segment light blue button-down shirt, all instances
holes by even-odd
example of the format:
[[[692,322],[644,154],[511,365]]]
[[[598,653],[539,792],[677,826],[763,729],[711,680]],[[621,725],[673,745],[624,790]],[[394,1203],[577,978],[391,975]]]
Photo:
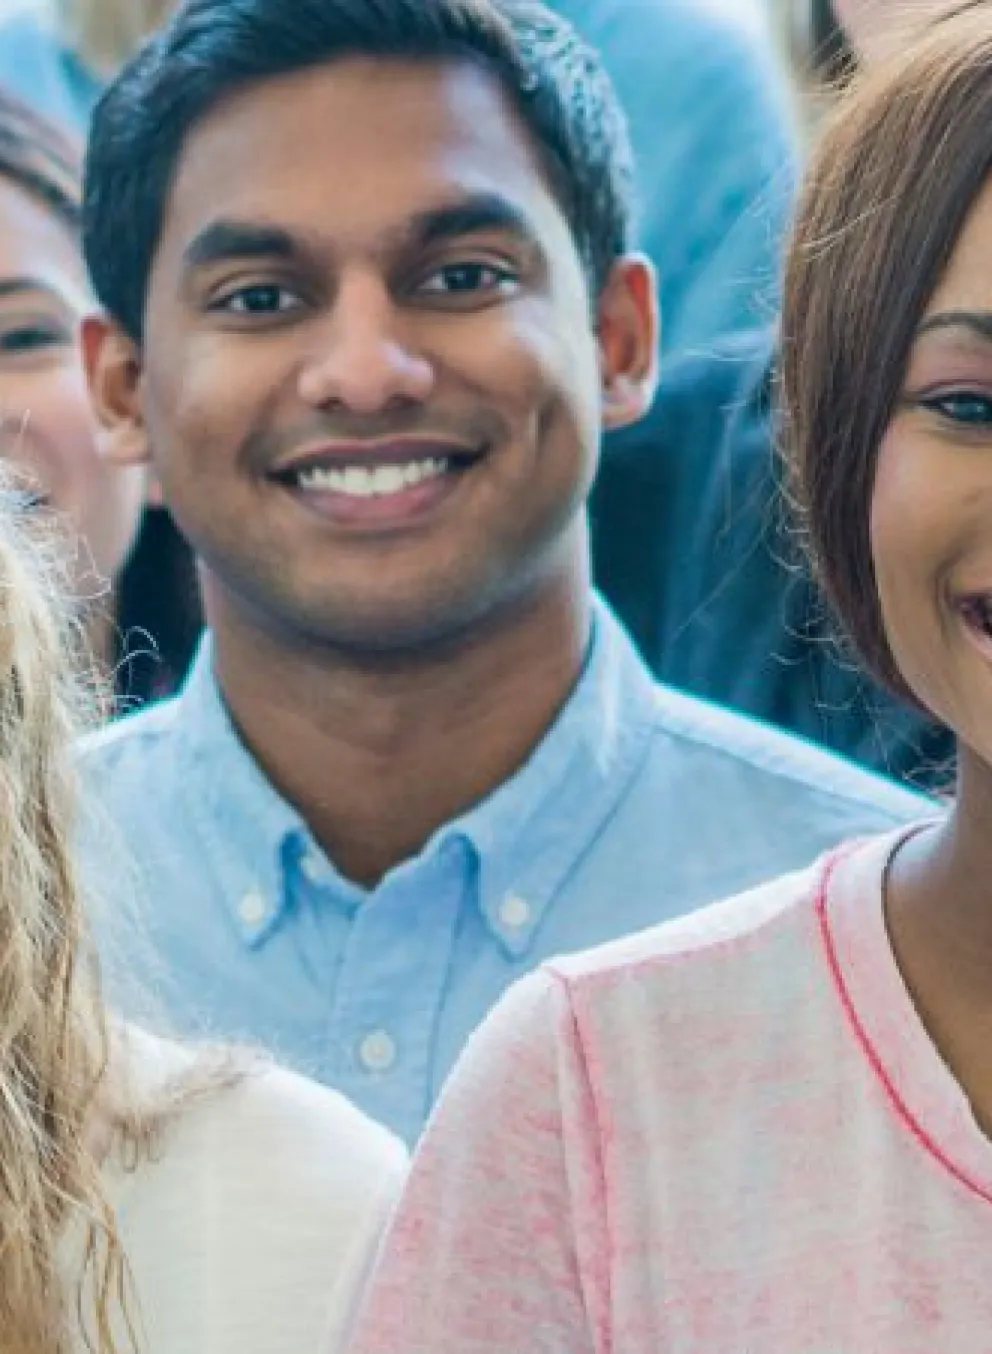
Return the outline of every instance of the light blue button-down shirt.
[[[465,1039],[508,985],[550,955],[592,945],[670,917],[808,860],[829,843],[931,811],[930,803],[782,734],[654,684],[618,625],[600,605],[586,670],[571,699],[526,766],[482,805],[437,832],[421,853],[367,892],[342,879],[297,814],[270,786],[232,728],[214,680],[208,640],[182,695],[98,733],[83,751],[90,795],[108,810],[93,817],[85,842],[88,875],[105,907],[96,911],[106,953],[123,950],[129,972],[112,974],[111,990],[134,1015],[136,990],[156,990],[175,1026],[264,1043],[282,1059],[338,1088],[412,1143]],[[134,878],[115,864],[114,829],[121,829],[136,859],[141,915],[152,945],[129,942],[111,903],[114,881]]]

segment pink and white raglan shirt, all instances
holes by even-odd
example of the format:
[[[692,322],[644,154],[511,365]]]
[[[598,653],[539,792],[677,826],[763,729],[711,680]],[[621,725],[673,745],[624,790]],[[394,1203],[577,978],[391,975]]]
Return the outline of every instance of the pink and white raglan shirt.
[[[354,1346],[354,1354],[855,1354],[988,1354],[992,1349],[992,1148],[918,1018],[888,943],[882,900],[884,870],[899,839],[891,836],[849,847],[812,868],[652,931],[545,967],[513,988],[469,1045],[427,1130]]]

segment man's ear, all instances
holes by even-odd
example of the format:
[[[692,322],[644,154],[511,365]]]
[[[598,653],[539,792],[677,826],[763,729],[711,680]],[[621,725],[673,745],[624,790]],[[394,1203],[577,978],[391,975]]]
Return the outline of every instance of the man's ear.
[[[99,450],[106,460],[120,466],[146,465],[150,460],[150,450],[144,416],[142,359],[139,346],[118,324],[100,313],[84,317],[80,335],[83,357],[91,400],[97,420]]]
[[[597,327],[602,384],[604,429],[611,430],[636,422],[648,412],[656,391],[660,325],[654,268],[646,258],[632,254],[621,259],[614,265],[598,300]]]

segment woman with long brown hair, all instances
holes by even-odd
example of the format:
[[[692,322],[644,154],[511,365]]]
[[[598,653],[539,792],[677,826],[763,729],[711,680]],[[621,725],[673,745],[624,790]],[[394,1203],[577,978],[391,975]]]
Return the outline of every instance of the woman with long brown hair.
[[[32,516],[21,521],[20,495],[5,482],[0,487],[0,1354],[193,1354],[294,1354],[342,1351],[355,1299],[403,1167],[403,1152],[389,1136],[332,1093],[246,1057],[181,1048],[119,1024],[105,1010],[70,843],[74,832],[73,738],[94,715],[99,682],[73,680],[83,650],[63,597],[57,535]]]
[[[826,592],[873,674],[956,732],[960,766],[954,804],[910,828],[845,846],[797,874],[605,949],[551,963],[511,991],[468,1048],[423,1139],[375,1284],[354,1354],[562,1354],[707,1354],[738,1349],[771,1354],[986,1354],[992,1346],[992,490],[992,4],[959,2],[852,86],[818,148],[801,200],[787,265],[783,327],[784,432],[794,493]]]

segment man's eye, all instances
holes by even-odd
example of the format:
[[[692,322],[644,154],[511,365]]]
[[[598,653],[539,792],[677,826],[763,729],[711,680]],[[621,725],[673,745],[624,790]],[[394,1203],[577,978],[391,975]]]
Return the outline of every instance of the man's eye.
[[[39,324],[23,324],[0,332],[0,354],[13,355],[26,354],[45,350],[69,342],[69,336],[56,327]]]
[[[271,284],[259,284],[241,288],[220,298],[214,307],[226,313],[241,315],[277,315],[284,314],[297,310],[301,302],[297,294],[282,286]]]
[[[958,424],[973,425],[992,425],[992,397],[975,392],[954,392],[923,400],[924,406],[948,420]]]
[[[421,283],[418,290],[429,295],[448,295],[512,291],[518,283],[518,276],[510,269],[482,263],[456,263],[440,268]]]

